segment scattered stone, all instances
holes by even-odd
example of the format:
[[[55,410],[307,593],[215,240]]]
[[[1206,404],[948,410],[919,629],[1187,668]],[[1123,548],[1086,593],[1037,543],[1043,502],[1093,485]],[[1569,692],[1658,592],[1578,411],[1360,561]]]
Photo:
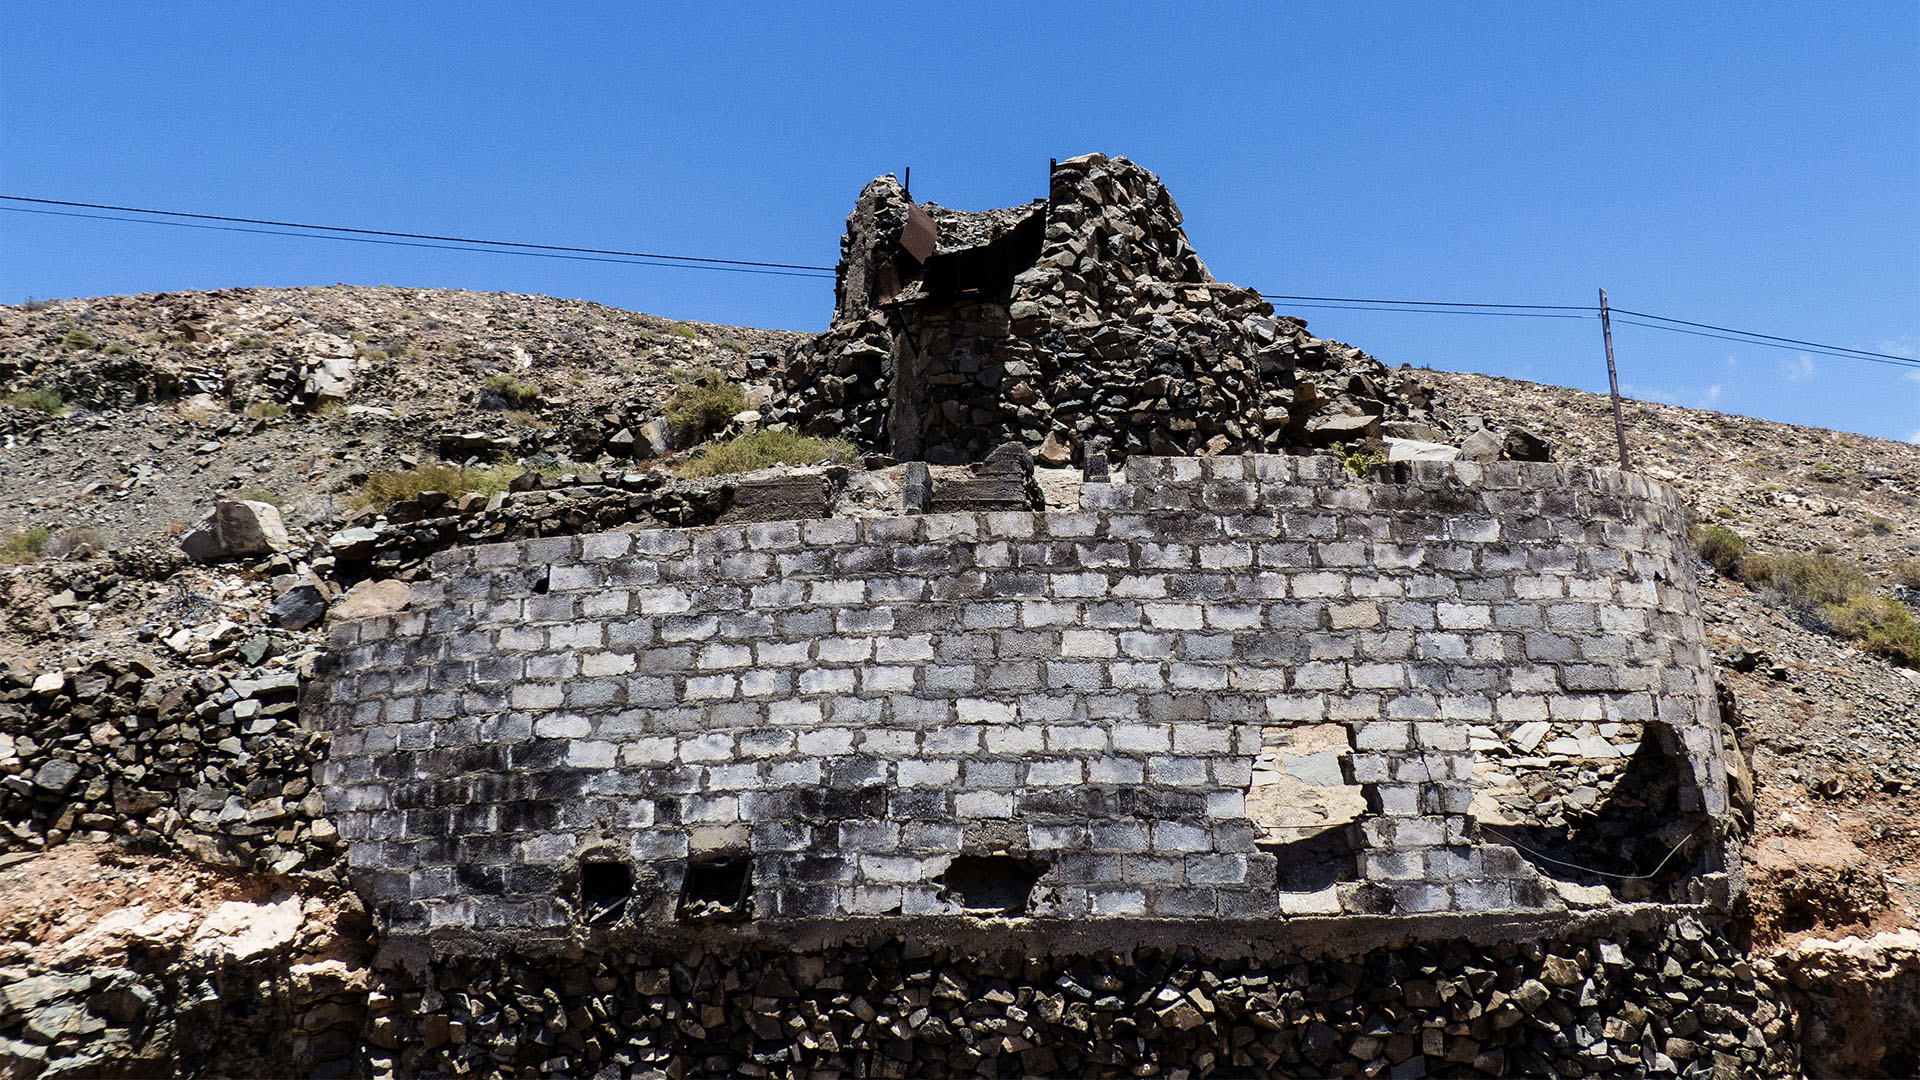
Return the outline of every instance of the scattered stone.
[[[180,548],[189,558],[205,562],[215,562],[287,551],[292,547],[278,510],[270,504],[255,500],[219,500],[211,514],[181,538]]]
[[[1510,427],[1506,430],[1502,446],[1506,457],[1510,460],[1524,462],[1547,462],[1551,460],[1551,446],[1543,439],[1522,427]]]
[[[1460,459],[1473,462],[1490,462],[1498,460],[1504,451],[1504,441],[1483,428],[1472,432],[1460,444]]]
[[[1460,449],[1449,444],[1388,437],[1384,440],[1387,447],[1387,458],[1388,462],[1407,461],[1452,461],[1460,457]]]
[[[303,630],[318,624],[324,617],[327,611],[326,599],[317,586],[303,583],[288,590],[270,604],[269,613],[276,626],[293,631]]]
[[[405,582],[390,579],[364,581],[352,587],[327,611],[331,618],[341,621],[361,619],[394,613],[404,608],[411,600],[411,587]]]

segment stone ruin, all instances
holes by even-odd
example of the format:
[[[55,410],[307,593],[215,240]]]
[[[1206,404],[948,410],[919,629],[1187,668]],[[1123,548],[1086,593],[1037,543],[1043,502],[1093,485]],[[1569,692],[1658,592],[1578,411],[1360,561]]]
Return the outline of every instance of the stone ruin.
[[[1448,441],[1430,413],[1428,391],[1410,371],[1389,369],[1358,349],[1312,337],[1300,319],[1278,316],[1258,291],[1215,281],[1182,230],[1182,215],[1158,177],[1125,159],[1092,154],[1055,163],[1048,198],[1017,207],[972,213],[917,202],[890,176],[874,180],[861,193],[843,238],[832,327],[788,363],[785,386],[766,414],[812,434],[851,435],[864,447],[903,460],[971,464],[1008,441],[1026,446],[1043,465],[1083,464],[1089,446],[1114,457],[1268,452],[1390,436],[1433,443]]]
[[[889,177],[869,183],[847,224],[833,327],[792,358],[771,420],[857,439],[902,464],[741,477],[717,523],[455,549],[437,556],[407,615],[341,625],[333,641],[339,672],[314,688],[333,735],[321,787],[389,940],[437,949],[550,948],[602,934],[703,935],[732,924],[804,926],[824,941],[891,926],[1161,924],[1121,933],[1150,942],[1195,919],[1272,941],[1326,933],[1449,936],[1625,908],[1722,910],[1738,892],[1720,729],[1678,497],[1637,477],[1564,467],[1434,461],[1388,463],[1361,480],[1304,447],[1439,431],[1417,380],[1276,315],[1256,291],[1214,282],[1182,233],[1180,213],[1156,177],[1125,160],[1095,154],[1055,164],[1047,201],[979,214],[918,205]]]
[[[1777,1067],[1786,1024],[1750,974],[1708,971],[1758,1012],[1695,1004],[1721,993],[1691,976],[1724,956],[1723,919],[1743,890],[1724,744],[1680,498],[1668,488],[1619,472],[1517,462],[1391,461],[1356,476],[1318,448],[1388,438],[1444,443],[1450,435],[1416,379],[1277,316],[1257,293],[1211,280],[1159,181],[1129,162],[1095,155],[1056,164],[1048,201],[978,214],[915,205],[890,177],[869,184],[847,226],[833,327],[793,357],[766,420],[861,442],[863,463],[737,478],[717,520],[442,550],[403,612],[334,626],[328,664],[303,701],[331,738],[315,780],[379,930],[382,964],[418,982],[400,1009],[427,1042],[400,1060],[462,1073],[504,1053],[548,1070],[609,1059],[636,1074],[905,1075],[1208,1072],[1221,1065],[1314,1075],[1588,1074]],[[530,981],[584,1028],[502,1019],[531,1000]],[[453,1041],[442,1008],[493,1042]]]

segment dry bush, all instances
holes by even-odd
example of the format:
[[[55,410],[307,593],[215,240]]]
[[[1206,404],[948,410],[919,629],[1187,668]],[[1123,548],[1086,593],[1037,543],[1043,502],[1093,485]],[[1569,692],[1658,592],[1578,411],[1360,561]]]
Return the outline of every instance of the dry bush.
[[[747,409],[747,400],[741,387],[716,370],[708,368],[700,370],[683,379],[668,401],[665,416],[674,429],[690,441],[702,440],[726,426],[734,416]]]
[[[413,498],[426,491],[437,491],[456,498],[469,493],[494,494],[507,490],[511,481],[526,470],[516,464],[472,469],[443,464],[427,464],[404,470],[376,473],[368,477],[353,499],[356,505],[384,508],[393,503]]]
[[[762,430],[741,435],[723,442],[709,444],[679,470],[683,476],[702,477],[732,474],[781,465],[808,465],[828,461],[846,461],[855,454],[852,445],[844,440],[815,438],[784,430]]]

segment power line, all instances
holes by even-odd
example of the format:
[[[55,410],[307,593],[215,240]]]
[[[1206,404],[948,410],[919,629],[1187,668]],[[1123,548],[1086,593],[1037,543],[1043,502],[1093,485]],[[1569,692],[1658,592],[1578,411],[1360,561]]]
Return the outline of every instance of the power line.
[[[1859,352],[1840,351],[1823,347],[1803,347],[1750,338],[1686,329],[1680,327],[1623,318],[1616,321],[1622,324],[1758,346],[1774,348],[1792,352],[1814,354],[1840,358],[1860,360],[1896,367],[1920,367],[1920,359],[1903,358],[1886,354],[1871,354]]]
[[[457,251],[481,251],[577,261],[661,267],[682,267],[822,279],[833,275],[837,268],[819,265],[670,254],[454,236],[221,215],[1,194],[2,201],[146,215],[139,218],[4,206],[0,209],[14,212],[214,230]],[[1586,305],[1516,304],[1260,293],[1265,299],[1294,302],[1289,306],[1336,310],[1571,319],[1594,319],[1596,309]],[[1619,320],[1627,325],[1903,367],[1920,367],[1920,359],[1797,339],[1617,308],[1614,313],[1653,321]]]
[[[1290,303],[1286,306],[1288,310],[1307,309],[1390,312],[1436,315],[1468,315],[1564,319],[1594,319],[1598,315],[1529,311],[1491,310],[1465,310],[1445,308],[1417,307],[1395,307],[1353,304]]]
[[[517,248],[694,263],[710,263],[783,269],[833,272],[835,267],[709,257],[702,257],[497,240],[316,224],[197,213],[0,194],[0,200],[120,212],[320,231],[509,248]]]
[[[1532,304],[1477,303],[1444,301],[1398,300],[1375,298],[1359,298],[1274,294],[1261,292],[1262,296],[1270,301],[1275,299],[1370,304],[1400,304],[1424,307],[1459,308],[1484,308],[1583,311],[1595,310],[1591,305],[1554,305]]]
[[[244,233],[403,247],[509,255],[612,264],[716,271],[829,280],[833,276],[810,271],[763,269],[750,266],[712,265],[696,262],[663,262],[634,258],[619,258],[565,253],[551,250],[518,250],[508,247],[467,247],[454,244],[431,243],[372,237],[252,228],[52,210],[41,210],[24,207],[0,206],[0,211],[40,215],[134,223],[206,230]]]
[[[1916,362],[1914,358],[1788,338],[1656,315],[1624,309],[1614,308],[1614,312],[1666,322],[1725,332],[1807,347],[1857,355],[1863,357],[1874,357],[1911,363]]]
[[[1920,359],[1766,334],[1613,307],[1612,313],[1658,321],[1644,322],[1629,318],[1618,319],[1621,324],[1847,359],[1859,359],[1898,367],[1920,367]],[[1568,311],[1590,313],[1598,309],[1579,305],[1489,304],[1443,301],[1390,300],[1374,298],[1300,297],[1262,293],[1267,300],[1308,300],[1322,303],[1295,303],[1291,307],[1430,314],[1456,314],[1546,318],[1594,319],[1596,314],[1561,314]]]

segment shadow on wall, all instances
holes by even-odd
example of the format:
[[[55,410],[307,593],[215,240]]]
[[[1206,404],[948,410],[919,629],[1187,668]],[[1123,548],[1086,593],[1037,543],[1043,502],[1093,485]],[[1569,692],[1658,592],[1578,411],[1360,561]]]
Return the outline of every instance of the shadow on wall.
[[[1582,886],[1606,888],[1616,899],[1638,902],[1685,902],[1679,885],[1698,875],[1718,868],[1707,865],[1716,850],[1710,832],[1712,822],[1701,810],[1701,796],[1675,734],[1662,724],[1647,723],[1637,748],[1611,786],[1584,808],[1567,799],[1551,823],[1491,825],[1482,821],[1480,828],[1486,842],[1510,846],[1549,878]]]
[[[1363,788],[1352,780],[1350,724],[1323,723],[1263,728],[1261,751],[1254,763],[1247,801],[1248,817],[1260,831],[1258,849],[1276,858],[1278,889],[1283,892],[1314,894],[1340,883],[1358,881],[1359,820],[1369,811]]]
[[[1359,846],[1358,825],[1345,823],[1302,835],[1290,841],[1259,844],[1261,850],[1275,857],[1277,865],[1277,887],[1282,892],[1305,893],[1318,892],[1341,883],[1356,881],[1360,878],[1357,855]]]

